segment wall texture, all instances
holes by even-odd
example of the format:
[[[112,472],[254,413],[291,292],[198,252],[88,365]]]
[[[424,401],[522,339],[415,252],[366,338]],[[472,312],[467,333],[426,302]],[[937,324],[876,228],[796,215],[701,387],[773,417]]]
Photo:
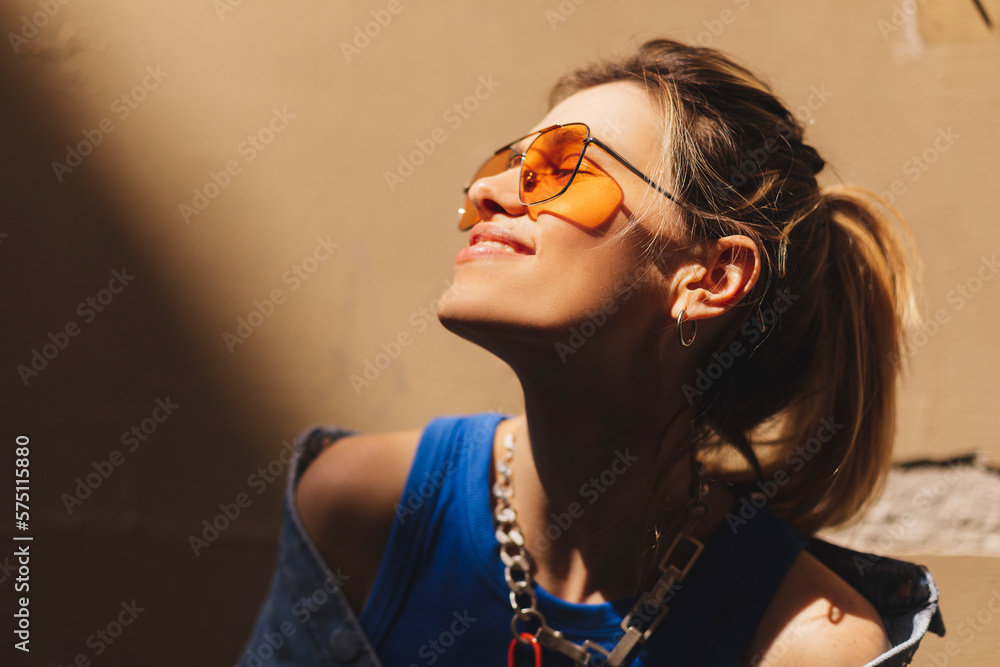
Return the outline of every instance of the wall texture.
[[[1000,152],[1000,0],[977,3],[959,0],[810,2],[739,0],[687,2],[549,0],[512,4],[390,0],[331,2],[3,0],[0,4],[0,138],[0,268],[4,330],[0,371],[4,446],[12,450],[16,434],[31,436],[31,654],[17,654],[18,664],[69,665],[80,655],[102,665],[228,664],[238,656],[273,566],[286,443],[310,423],[335,423],[367,431],[413,427],[439,413],[519,409],[519,389],[504,364],[441,329],[432,313],[465,238],[454,230],[460,187],[487,151],[526,130],[544,114],[547,88],[566,69],[662,35],[725,49],[764,74],[807,124],[809,137],[833,165],[829,175],[887,193],[909,220],[923,259],[925,328],[911,336],[910,367],[902,394],[897,459],[944,458],[976,451],[995,464],[1000,458],[995,416],[1000,392],[1000,331],[996,159]],[[928,555],[941,580],[946,618],[953,625],[984,610],[1000,583],[996,558]],[[916,664],[996,664],[1000,616],[980,632],[954,635],[962,658],[945,655],[945,640],[934,639]],[[0,555],[6,635],[14,583],[8,546]],[[107,643],[98,636],[132,603],[135,620]],[[246,501],[237,518],[218,518],[238,497]],[[3,473],[0,491],[9,498],[13,476]],[[228,525],[215,538],[204,522]]]

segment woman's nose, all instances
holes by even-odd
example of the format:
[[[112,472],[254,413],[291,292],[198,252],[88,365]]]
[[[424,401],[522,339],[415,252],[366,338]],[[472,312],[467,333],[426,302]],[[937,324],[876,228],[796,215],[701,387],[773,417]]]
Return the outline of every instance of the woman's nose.
[[[497,215],[505,215],[509,217],[518,217],[525,214],[528,208],[520,202],[519,191],[520,167],[512,167],[502,173],[478,179],[470,188],[468,192],[469,201],[477,211],[479,220],[486,221]]]

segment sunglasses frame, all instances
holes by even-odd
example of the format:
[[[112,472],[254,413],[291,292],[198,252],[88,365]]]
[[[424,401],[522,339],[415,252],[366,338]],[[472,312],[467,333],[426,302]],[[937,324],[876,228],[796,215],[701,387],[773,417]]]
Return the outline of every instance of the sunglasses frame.
[[[535,206],[551,201],[565,193],[572,184],[584,159],[586,149],[593,144],[624,166],[650,186],[673,202],[683,207],[677,199],[656,183],[639,169],[607,144],[592,135],[590,127],[582,121],[564,124],[554,124],[523,136],[497,149],[477,170],[477,174],[492,160],[506,150],[512,151],[505,169],[492,175],[497,175],[515,167],[515,161],[520,158],[518,181],[518,193],[520,204],[527,206]],[[529,203],[525,201],[522,195],[524,160],[531,147],[540,136],[548,132],[578,124],[586,129],[586,136],[583,141],[583,148],[574,169],[565,186],[557,193],[545,199]],[[514,153],[513,146],[533,136],[536,136],[521,153]],[[465,186],[463,193],[467,196],[475,181]],[[465,210],[461,209],[464,217]],[[459,225],[461,230],[461,219]]]

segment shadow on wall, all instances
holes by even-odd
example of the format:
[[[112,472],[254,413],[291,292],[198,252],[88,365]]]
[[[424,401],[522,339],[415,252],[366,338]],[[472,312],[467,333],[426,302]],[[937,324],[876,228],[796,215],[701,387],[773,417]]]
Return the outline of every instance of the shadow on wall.
[[[152,261],[133,244],[114,195],[83,169],[59,182],[50,163],[66,153],[66,143],[80,140],[79,126],[63,126],[42,84],[25,76],[23,63],[8,58],[0,59],[0,86],[6,92],[0,115],[5,141],[0,157],[0,198],[4,207],[0,239],[0,281],[3,285],[3,406],[5,441],[12,453],[18,434],[30,436],[30,517],[28,526],[30,561],[30,590],[15,593],[18,564],[10,548],[0,552],[0,586],[8,633],[19,596],[30,595],[30,654],[14,651],[14,664],[232,664],[245,640],[272,573],[283,474],[252,496],[241,517],[215,524],[229,524],[196,555],[188,536],[213,537],[202,522],[214,520],[247,486],[247,476],[259,466],[248,452],[279,450],[266,407],[211,374],[175,324],[186,315],[167,304]],[[0,491],[8,499],[13,492],[13,475],[4,475]],[[4,521],[7,545],[15,525]],[[198,647],[198,658],[192,661],[190,647]]]

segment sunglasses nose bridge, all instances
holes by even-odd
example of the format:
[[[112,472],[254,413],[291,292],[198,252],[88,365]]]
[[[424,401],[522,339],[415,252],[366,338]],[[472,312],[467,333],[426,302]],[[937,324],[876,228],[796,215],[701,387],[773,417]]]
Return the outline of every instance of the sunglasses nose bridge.
[[[462,214],[462,226],[467,229],[480,220],[488,219],[497,214],[504,214],[515,217],[523,214],[523,204],[520,197],[520,170],[511,166],[498,173],[477,179],[467,190],[467,205]]]

